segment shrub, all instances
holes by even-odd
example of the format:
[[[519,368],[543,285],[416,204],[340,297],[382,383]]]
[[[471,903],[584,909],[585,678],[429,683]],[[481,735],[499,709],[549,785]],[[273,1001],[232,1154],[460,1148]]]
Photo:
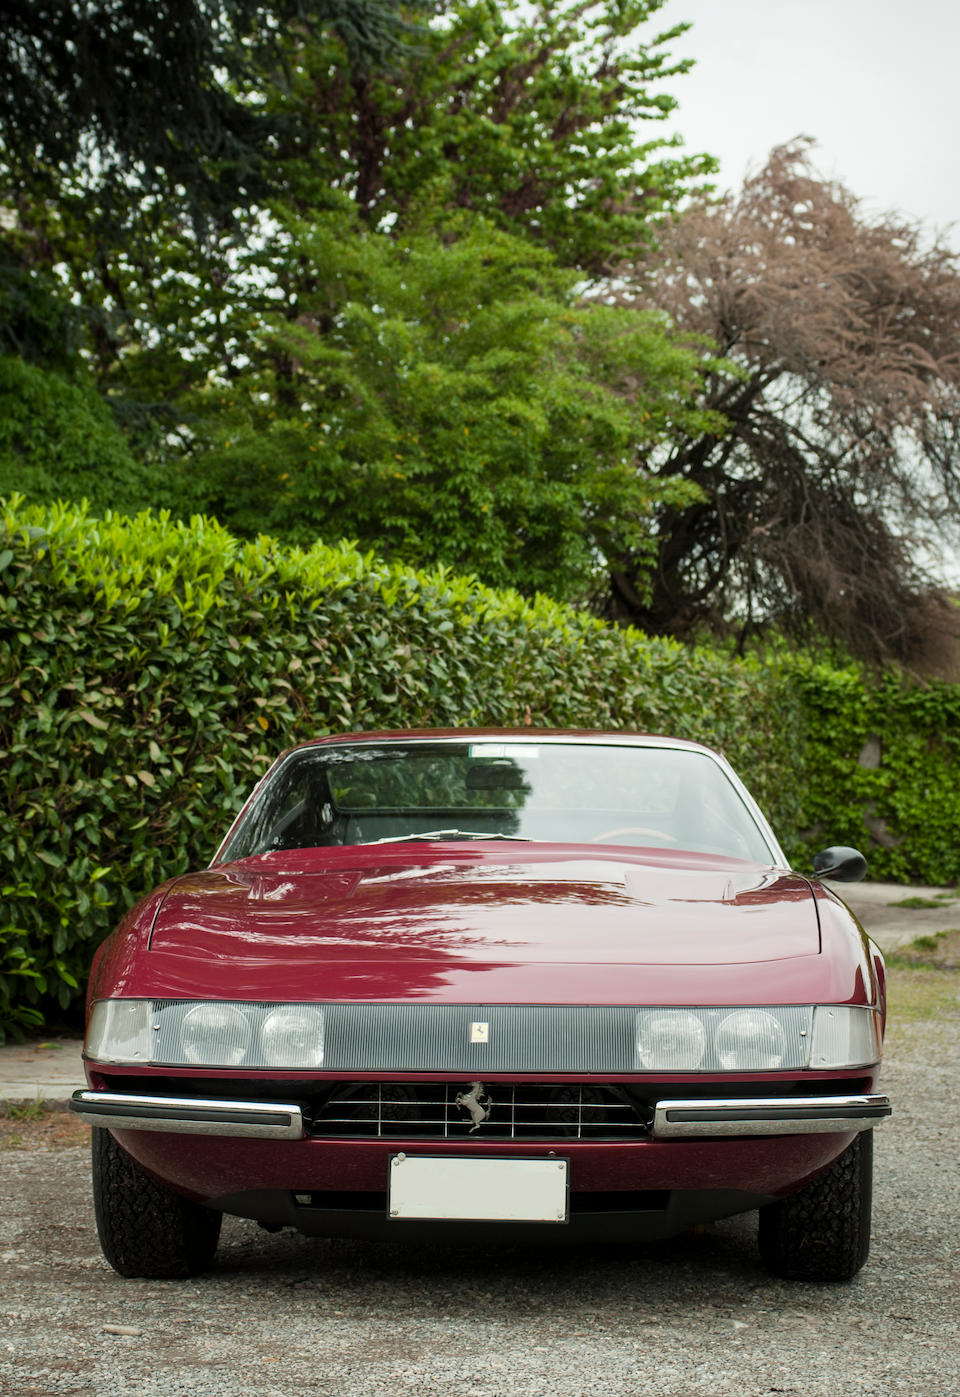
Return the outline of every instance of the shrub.
[[[894,670],[869,679],[856,667],[832,668],[801,655],[786,660],[784,679],[804,713],[803,795],[799,829],[790,846],[793,856],[809,865],[813,852],[826,842],[851,844],[867,853],[870,878],[938,884],[954,883],[960,876],[960,685],[933,680],[921,686]]]

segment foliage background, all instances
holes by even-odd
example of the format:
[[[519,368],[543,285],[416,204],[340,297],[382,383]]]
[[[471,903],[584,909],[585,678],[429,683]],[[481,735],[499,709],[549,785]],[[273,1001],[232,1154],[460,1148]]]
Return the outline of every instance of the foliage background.
[[[226,826],[269,760],[291,742],[328,732],[412,726],[582,727],[663,732],[707,742],[725,751],[764,806],[789,854],[803,868],[825,843],[850,842],[868,851],[872,876],[945,882],[960,876],[960,851],[950,836],[960,817],[955,771],[960,730],[960,690],[941,683],[920,689],[781,652],[745,660],[603,624],[555,601],[488,589],[471,578],[386,564],[348,544],[284,550],[269,538],[240,541],[215,522],[197,517],[188,524],[153,514],[95,520],[84,508],[28,506],[16,497],[5,502],[0,542],[0,853],[6,872],[0,928],[0,1022],[12,1028],[75,1006],[92,951],[132,903],[162,879],[208,862]],[[858,765],[865,742],[879,732],[884,742],[878,767]],[[872,837],[870,820],[891,848]]]
[[[715,167],[660,133],[675,99],[664,89],[690,65],[669,56],[678,27],[658,29],[663,0],[555,0],[537,7],[505,0],[273,0],[262,6],[247,0],[140,0],[45,3],[27,8],[0,43],[0,71],[22,103],[0,101],[0,346],[33,394],[29,415],[16,409],[16,388],[0,397],[0,493],[21,492],[38,501],[88,498],[97,508],[213,514],[240,536],[268,532],[294,545],[351,538],[389,558],[476,572],[487,584],[583,601],[609,553],[652,562],[654,515],[698,502],[700,488],[653,474],[649,458],[676,436],[720,430],[721,419],[695,402],[702,373],[722,370],[706,345],[659,314],[581,303],[582,291],[652,235],[653,223]],[[83,410],[102,440],[96,452],[77,429]],[[90,59],[68,69],[70,44]],[[169,127],[144,113],[172,111]]]

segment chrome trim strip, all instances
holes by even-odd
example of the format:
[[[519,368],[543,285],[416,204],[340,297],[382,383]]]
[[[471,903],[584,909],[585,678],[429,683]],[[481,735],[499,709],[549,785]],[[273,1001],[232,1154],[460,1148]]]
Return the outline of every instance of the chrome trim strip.
[[[722,1098],[666,1099],[657,1102],[654,1109],[653,1138],[658,1139],[724,1136],[783,1135],[832,1132],[857,1132],[873,1128],[892,1113],[890,1100],[885,1094],[842,1096],[800,1096],[757,1098]]]
[[[302,1139],[305,1133],[301,1107],[292,1103],[151,1096],[80,1089],[73,1093],[69,1108],[92,1126],[111,1129],[144,1130],[189,1134],[281,1139]]]

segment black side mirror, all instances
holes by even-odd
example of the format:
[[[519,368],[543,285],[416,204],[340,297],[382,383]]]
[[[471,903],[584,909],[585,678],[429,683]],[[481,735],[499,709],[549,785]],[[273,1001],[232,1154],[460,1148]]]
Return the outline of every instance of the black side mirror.
[[[847,846],[832,846],[816,854],[814,861],[814,872],[817,877],[828,878],[841,882],[856,882],[862,880],[867,870],[866,859],[858,850]]]

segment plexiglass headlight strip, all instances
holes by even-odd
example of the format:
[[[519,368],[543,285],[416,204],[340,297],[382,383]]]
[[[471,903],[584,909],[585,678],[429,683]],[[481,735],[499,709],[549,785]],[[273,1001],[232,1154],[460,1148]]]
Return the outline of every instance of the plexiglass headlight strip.
[[[558,1039],[563,1071],[606,1070],[651,1073],[746,1073],[856,1068],[878,1062],[881,1051],[877,1011],[861,1006],[728,1006],[724,1007],[667,1007],[590,1011],[615,1015],[620,1028],[600,1033],[597,1062],[585,1067],[584,1053],[590,1045],[567,1026]],[[338,1014],[351,1006],[217,1001],[125,1000],[102,1000],[94,1006],[87,1037],[86,1054],[95,1061],[132,1065],[305,1070],[345,1066],[342,1025],[338,1036]],[[533,1026],[524,1017],[549,1012],[522,1007],[477,1010],[473,1017],[497,1020],[481,1050],[467,1043],[465,1022],[473,1011],[461,1006],[437,1006],[445,1021],[434,1025],[441,1056],[433,1068],[457,1069],[465,1052],[472,1072],[493,1067],[494,1038],[514,1036],[516,1064],[503,1063],[500,1070],[530,1070]],[[425,1070],[408,1038],[418,1039],[416,1007],[391,1006],[409,1033],[401,1030],[386,1055],[394,1070]],[[375,1017],[381,1005],[353,1006],[374,1015],[358,1039],[359,1066],[371,1066],[370,1050],[378,1045]],[[585,1010],[554,1010],[562,1015],[583,1014]],[[624,1039],[634,1023],[633,1043]],[[547,1064],[540,1070],[559,1070]]]
[[[875,1064],[881,1055],[878,1016],[874,1009],[860,1006],[766,1006],[758,1007],[641,1008],[637,1015],[637,1062],[641,1070],[651,1072],[754,1072],[852,1068]]]
[[[324,1054],[324,1014],[321,1006],[301,1004],[198,1001],[105,1000],[95,1004],[90,1020],[85,1049],[88,1056],[100,1062],[185,1066],[308,1069],[322,1067]]]

